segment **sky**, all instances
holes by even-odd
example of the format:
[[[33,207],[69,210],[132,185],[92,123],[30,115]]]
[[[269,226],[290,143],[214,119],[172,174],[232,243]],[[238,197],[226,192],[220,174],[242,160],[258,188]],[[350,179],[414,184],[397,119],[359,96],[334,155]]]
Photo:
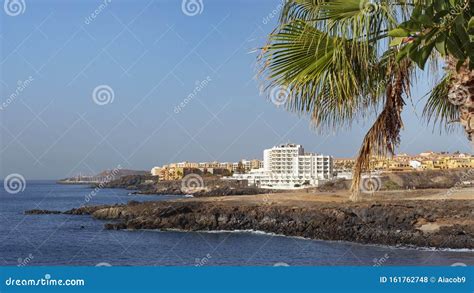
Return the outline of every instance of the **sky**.
[[[320,133],[311,128],[309,121],[274,104],[260,92],[261,79],[256,78],[258,48],[264,45],[268,34],[276,25],[280,2],[276,0],[172,0],[143,0],[79,1],[26,0],[18,2],[21,7],[4,6],[0,14],[0,68],[1,103],[0,112],[0,178],[16,172],[28,179],[57,179],[84,173],[90,174],[117,167],[144,170],[148,170],[155,166],[178,161],[237,161],[241,159],[262,158],[263,149],[282,143],[291,142],[302,144],[308,151],[340,157],[354,157],[365,133],[373,121],[373,117],[340,131]],[[398,152],[418,153],[426,150],[471,152],[462,130],[448,135],[427,126],[421,119],[424,95],[433,81],[421,75],[413,91],[413,103],[408,102],[404,114],[405,127]]]

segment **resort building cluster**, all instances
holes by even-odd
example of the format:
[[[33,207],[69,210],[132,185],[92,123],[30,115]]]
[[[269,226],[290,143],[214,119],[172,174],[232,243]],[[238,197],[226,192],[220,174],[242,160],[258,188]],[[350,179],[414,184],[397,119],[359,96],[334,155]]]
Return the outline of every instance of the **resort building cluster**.
[[[283,144],[263,151],[263,168],[249,170],[251,172],[240,174],[235,174],[229,179],[238,180],[247,180],[249,186],[255,186],[263,188],[276,189],[296,189],[308,187],[314,187],[333,177],[333,157],[312,153],[306,153],[301,145],[293,144]]]
[[[276,146],[263,151],[263,160],[242,160],[234,163],[224,162],[188,162],[172,163],[159,167],[155,167],[151,170],[151,174],[164,181],[171,180],[179,180],[189,174],[198,174],[203,176],[217,175],[226,180],[235,180],[242,181],[250,186],[272,189],[296,189],[310,187],[316,187],[329,180],[337,178],[351,179],[355,160],[351,158],[341,158],[335,159],[331,156],[305,152],[302,145],[288,143]],[[446,153],[424,152],[417,155],[400,154],[390,158],[373,158],[370,164],[373,173],[389,172],[418,171],[470,168],[474,168],[474,155],[459,153]]]
[[[253,169],[258,169],[263,167],[263,161],[254,159],[252,160],[242,160],[238,162],[231,163],[227,162],[184,162],[167,164],[160,167],[154,167],[151,171],[151,175],[159,177],[159,180],[180,180],[185,176],[192,173],[203,175],[216,175],[229,176],[235,173],[243,173],[248,172]]]
[[[458,152],[452,153],[443,152],[439,153],[428,151],[417,155],[399,154],[391,158],[372,158],[370,165],[372,171],[395,172],[411,171],[418,170],[418,171],[431,170],[459,169],[474,168],[474,156],[472,155]],[[355,159],[345,159],[342,158],[334,160],[334,168],[338,173],[347,172],[351,172],[355,162]]]
[[[202,175],[220,175],[229,180],[238,180],[247,181],[248,186],[253,186],[265,188],[284,189],[294,189],[314,186],[318,186],[322,181],[328,180],[333,177],[333,157],[310,153],[306,153],[301,145],[293,144],[284,144],[263,151],[263,160],[244,160],[234,163],[206,162],[200,163],[188,162],[174,163],[158,167],[154,167],[151,171],[151,175],[159,177],[159,180],[177,180],[181,179],[188,174],[194,173]]]

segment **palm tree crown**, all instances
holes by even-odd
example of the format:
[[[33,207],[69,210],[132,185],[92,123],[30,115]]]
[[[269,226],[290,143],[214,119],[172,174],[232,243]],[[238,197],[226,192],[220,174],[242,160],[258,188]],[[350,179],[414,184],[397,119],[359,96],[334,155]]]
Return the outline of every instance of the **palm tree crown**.
[[[269,37],[268,44],[263,47],[261,55],[261,74],[266,77],[266,88],[286,87],[288,95],[286,105],[288,110],[307,115],[317,129],[332,129],[350,126],[354,121],[369,118],[374,111],[379,114],[364,138],[355,164],[352,188],[354,198],[357,198],[362,173],[369,170],[369,163],[372,156],[392,155],[400,141],[400,131],[403,126],[401,114],[418,71],[424,70],[428,61],[434,69],[445,63],[444,76],[428,95],[424,116],[428,122],[439,123],[447,130],[451,130],[453,121],[461,122],[469,139],[474,140],[474,23],[472,3],[468,0],[389,0],[374,2],[367,0],[287,0],[284,4],[279,23]]]

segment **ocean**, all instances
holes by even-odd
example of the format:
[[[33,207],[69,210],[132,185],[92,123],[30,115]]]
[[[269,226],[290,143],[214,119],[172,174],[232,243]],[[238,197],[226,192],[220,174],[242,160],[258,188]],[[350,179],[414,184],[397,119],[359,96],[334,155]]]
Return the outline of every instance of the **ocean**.
[[[33,209],[43,209],[64,211],[85,204],[90,205],[124,203],[132,200],[139,201],[153,201],[179,198],[179,196],[131,195],[128,190],[118,189],[101,189],[95,194],[93,189],[86,185],[59,185],[52,181],[27,181],[25,191],[15,194],[9,194],[2,187],[0,198],[0,264],[6,266],[30,266],[53,265],[80,266],[310,266],[355,265],[353,266],[434,265],[474,265],[474,250],[446,250],[422,249],[368,245],[345,242],[323,241],[273,235],[255,231],[188,232],[143,230],[135,231],[122,230],[118,231],[104,230],[104,221],[96,220],[89,216],[65,215],[60,214],[46,215],[25,215],[23,211]]]

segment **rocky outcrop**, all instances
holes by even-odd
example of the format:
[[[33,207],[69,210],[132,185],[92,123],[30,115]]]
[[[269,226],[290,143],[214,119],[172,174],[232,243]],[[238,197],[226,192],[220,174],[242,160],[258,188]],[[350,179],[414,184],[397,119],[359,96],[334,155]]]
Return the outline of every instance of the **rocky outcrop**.
[[[34,209],[32,210],[28,210],[24,212],[24,214],[29,215],[33,215],[50,214],[61,214],[61,211],[48,210]]]
[[[99,206],[83,206],[79,208],[75,208],[64,212],[64,214],[79,215],[89,215],[98,210],[106,208],[111,209],[109,208],[124,206],[122,205],[116,205],[112,206],[106,205],[101,205]]]
[[[202,177],[202,186],[191,192],[182,189],[183,182],[180,180],[158,181],[157,177],[149,175],[135,175],[133,176],[125,176],[116,180],[106,183],[101,183],[101,188],[123,188],[131,190],[136,190],[133,194],[147,194],[170,195],[182,195],[192,193],[194,197],[224,196],[243,195],[250,195],[268,193],[274,192],[275,191],[252,187],[248,187],[246,182],[242,182],[231,180],[223,180],[217,177]]]
[[[104,225],[106,229],[178,229],[190,231],[227,230],[257,230],[291,236],[298,236],[315,239],[330,240],[343,240],[364,243],[392,245],[412,245],[422,247],[453,248],[474,248],[473,202],[465,200],[431,201],[404,201],[353,203],[335,203],[323,202],[306,206],[287,206],[266,204],[256,205],[229,204],[218,202],[195,200],[185,200],[185,201],[137,203],[125,205],[85,207],[66,212],[74,214],[91,214],[94,218],[114,221]]]

